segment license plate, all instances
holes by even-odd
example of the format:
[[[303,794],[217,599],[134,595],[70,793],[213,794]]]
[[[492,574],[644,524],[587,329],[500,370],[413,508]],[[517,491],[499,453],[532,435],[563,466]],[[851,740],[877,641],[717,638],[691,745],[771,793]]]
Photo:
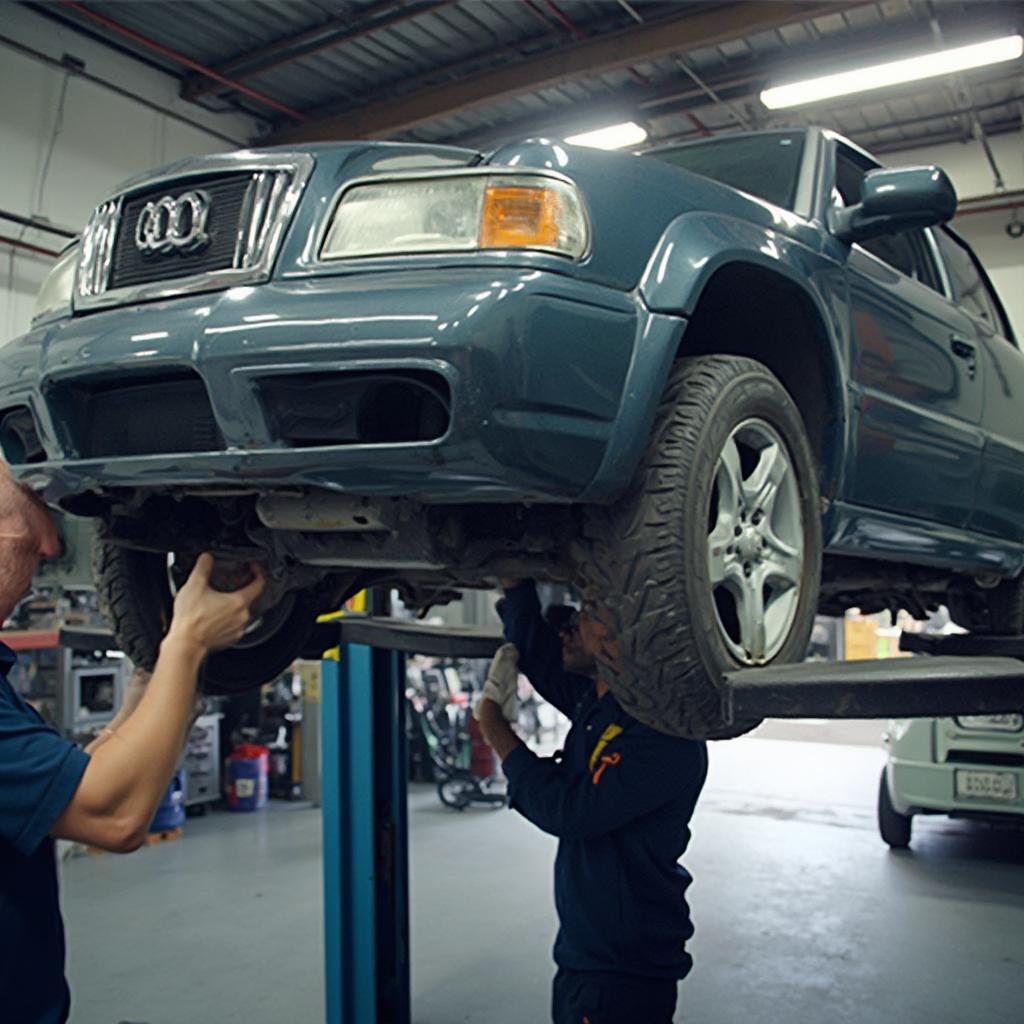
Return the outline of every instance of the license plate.
[[[955,787],[957,797],[998,802],[1016,802],[1018,793],[1016,774],[1009,772],[996,772],[972,770],[956,770],[955,775]]]
[[[1024,714],[999,714],[997,715],[959,716],[955,719],[959,725],[966,729],[972,729],[1015,732],[1024,729]]]

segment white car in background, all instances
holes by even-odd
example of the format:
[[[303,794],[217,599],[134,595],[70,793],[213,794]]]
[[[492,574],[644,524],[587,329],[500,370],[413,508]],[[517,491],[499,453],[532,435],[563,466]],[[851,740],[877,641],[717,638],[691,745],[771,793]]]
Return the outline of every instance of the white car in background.
[[[890,756],[881,776],[878,803],[878,826],[882,838],[891,848],[906,848],[910,845],[913,815],[937,814],[1024,826],[1024,713],[946,718],[889,720],[884,738]]]

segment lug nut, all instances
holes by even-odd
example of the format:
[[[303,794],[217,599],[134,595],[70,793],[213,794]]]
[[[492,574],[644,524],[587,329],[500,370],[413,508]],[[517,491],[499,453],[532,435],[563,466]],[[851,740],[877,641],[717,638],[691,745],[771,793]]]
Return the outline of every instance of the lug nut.
[[[744,563],[743,568],[744,576],[749,577],[752,572],[752,568],[750,562]]]

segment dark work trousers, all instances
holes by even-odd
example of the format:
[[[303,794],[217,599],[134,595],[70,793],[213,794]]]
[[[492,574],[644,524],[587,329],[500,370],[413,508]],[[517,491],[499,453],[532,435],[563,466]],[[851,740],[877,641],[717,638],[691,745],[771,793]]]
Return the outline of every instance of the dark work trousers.
[[[559,967],[553,983],[552,1018],[554,1024],[671,1024],[677,1000],[677,982],[673,979],[662,979],[604,973],[571,971]]]

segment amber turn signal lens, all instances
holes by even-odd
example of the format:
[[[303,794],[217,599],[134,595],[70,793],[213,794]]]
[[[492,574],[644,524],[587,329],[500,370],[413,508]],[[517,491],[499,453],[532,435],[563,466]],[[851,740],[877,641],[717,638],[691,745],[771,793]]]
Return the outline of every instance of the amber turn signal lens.
[[[480,246],[485,248],[534,247],[557,247],[561,230],[558,222],[559,198],[555,190],[541,187],[490,185],[486,188],[482,212]]]

